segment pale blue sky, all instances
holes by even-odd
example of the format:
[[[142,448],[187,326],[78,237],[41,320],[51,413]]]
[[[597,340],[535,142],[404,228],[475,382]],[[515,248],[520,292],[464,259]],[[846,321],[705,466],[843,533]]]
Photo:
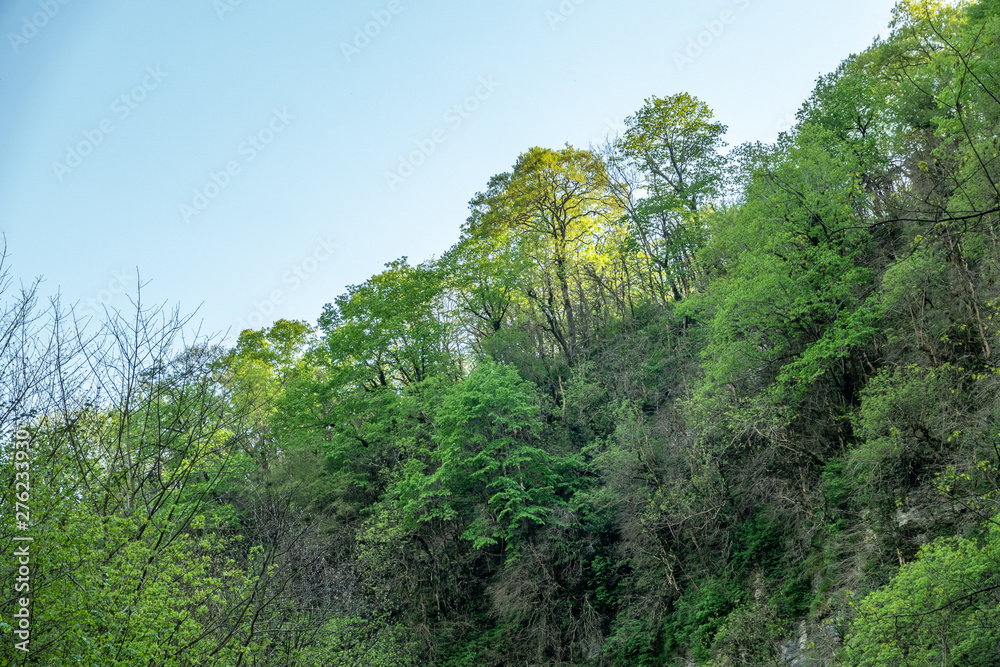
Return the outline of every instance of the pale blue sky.
[[[315,321],[324,304],[403,254],[417,262],[440,254],[456,241],[471,197],[530,147],[587,146],[639,108],[646,97],[687,91],[706,101],[729,128],[728,142],[775,139],[810,92],[816,79],[885,30],[893,3],[888,0],[799,1],[787,0],[714,0],[703,2],[628,0],[508,0],[504,2],[367,1],[355,3],[212,0],[133,1],[5,0],[0,11],[0,126],[0,229],[5,233],[14,275],[23,280],[45,276],[45,293],[61,292],[64,302],[128,307],[120,276],[134,293],[136,266],[147,281],[143,301],[179,303],[187,312],[202,304],[198,317],[211,332],[269,323],[278,317]]]

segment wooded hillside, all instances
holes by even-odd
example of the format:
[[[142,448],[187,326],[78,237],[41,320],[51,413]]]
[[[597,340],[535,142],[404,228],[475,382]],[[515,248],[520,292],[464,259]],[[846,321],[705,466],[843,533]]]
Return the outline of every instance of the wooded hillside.
[[[473,196],[460,239],[438,258],[416,265],[403,258],[328,303],[315,325],[284,320],[240,335],[234,348],[182,338],[184,318],[143,306],[81,331],[57,303],[46,309],[7,281],[0,325],[0,461],[8,485],[0,500],[2,665],[228,666],[777,665],[1000,665],[1000,0],[955,5],[905,0],[897,6],[891,35],[820,79],[792,128],[773,145],[726,146],[725,126],[701,100],[686,92],[651,98],[626,121],[624,133],[601,147],[530,148]],[[16,483],[30,470],[31,591],[17,591]],[[30,652],[14,649],[20,597],[31,597]],[[28,460],[13,445],[17,428],[31,440]]]

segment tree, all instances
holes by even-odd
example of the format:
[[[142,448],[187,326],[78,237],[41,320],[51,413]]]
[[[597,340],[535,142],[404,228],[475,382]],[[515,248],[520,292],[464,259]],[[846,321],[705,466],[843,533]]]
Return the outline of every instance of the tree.
[[[856,606],[856,616],[846,641],[845,664],[855,667],[915,667],[932,664],[945,666],[986,667],[1000,661],[1000,633],[996,621],[1000,607],[1000,532],[995,517],[983,542],[962,538],[939,538],[922,548],[916,560],[904,565],[888,585],[865,596]]]
[[[463,230],[470,236],[494,237],[503,242],[510,238],[535,264],[534,280],[525,287],[525,294],[543,316],[545,328],[571,364],[578,345],[578,307],[572,295],[583,255],[602,225],[615,219],[614,209],[607,194],[605,174],[601,160],[594,154],[568,146],[560,151],[534,148],[520,156],[511,171],[492,178],[486,191],[477,195],[470,204],[472,212]]]
[[[457,303],[459,312],[467,319],[466,325],[477,342],[500,331],[511,322],[529,267],[527,262],[512,239],[499,239],[493,236],[464,234],[460,241],[443,256],[439,263],[446,276],[445,281],[451,296]]]
[[[702,218],[722,193],[725,160],[720,152],[725,145],[721,139],[727,128],[714,120],[714,115],[705,103],[685,92],[664,98],[650,97],[637,113],[626,119],[626,133],[610,147],[608,160],[613,182],[612,190],[627,210],[631,224],[645,254],[654,265],[662,280],[669,284],[672,298],[677,302],[693,289],[696,255],[706,238]],[[640,191],[645,196],[636,198]]]
[[[399,491],[404,512],[414,521],[449,520],[467,512],[459,508],[466,503],[478,504],[478,514],[468,522],[463,537],[472,541],[475,549],[503,544],[504,548],[516,548],[532,526],[544,525],[551,521],[553,509],[563,504],[556,491],[561,485],[560,468],[569,465],[541,447],[542,424],[538,417],[539,409],[531,389],[511,367],[486,359],[468,377],[445,396],[437,415],[440,449],[433,455],[439,465],[430,475],[418,473],[402,485]]]
[[[358,386],[371,390],[382,388],[397,388],[418,383],[444,368],[450,359],[445,323],[439,313],[442,286],[440,271],[428,265],[410,266],[404,257],[386,265],[386,270],[358,286],[348,286],[348,292],[326,306],[318,324],[324,335],[324,345],[327,364],[352,373]]]
[[[695,215],[718,194],[722,181],[722,158],[718,151],[725,145],[721,139],[727,128],[723,124],[713,121],[714,115],[706,104],[686,92],[664,98],[650,97],[637,113],[625,120],[627,130],[618,147],[624,157],[635,161],[646,177],[651,195],[663,198],[667,207],[675,210],[682,208]]]

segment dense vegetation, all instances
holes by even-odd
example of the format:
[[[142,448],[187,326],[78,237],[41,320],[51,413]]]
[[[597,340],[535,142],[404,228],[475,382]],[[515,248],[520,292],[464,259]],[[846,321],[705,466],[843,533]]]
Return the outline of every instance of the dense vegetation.
[[[839,665],[997,665],[1000,657],[1000,0],[958,6],[905,0],[897,6],[891,35],[819,80],[793,128],[772,145],[725,146],[723,124],[693,95],[653,97],[627,121],[625,133],[597,150],[530,148],[474,197],[460,240],[438,259],[413,266],[404,257],[327,305],[316,326],[288,321],[241,334],[235,348],[181,340],[185,320],[138,304],[132,316],[112,314],[96,334],[36,302],[32,288],[8,296],[0,321],[0,410],[6,490],[0,499],[3,664],[217,666],[781,665],[792,658]],[[28,654],[12,649],[16,600],[14,432],[31,433],[31,640]]]

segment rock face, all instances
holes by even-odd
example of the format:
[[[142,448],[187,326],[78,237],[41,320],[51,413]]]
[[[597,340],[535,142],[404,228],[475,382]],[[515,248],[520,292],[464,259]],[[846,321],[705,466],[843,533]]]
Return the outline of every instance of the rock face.
[[[903,502],[896,510],[893,516],[896,527],[919,531],[925,530],[930,527],[944,523],[950,523],[960,520],[964,510],[958,503],[943,501],[939,492],[933,486],[922,486],[909,492]]]
[[[780,644],[778,653],[781,667],[827,667],[835,664],[833,657],[841,644],[840,633],[836,625],[841,622],[843,618],[829,618],[819,627],[809,627],[804,620],[799,623],[797,636],[791,637]]]
[[[797,636],[790,638],[779,646],[780,663],[781,667],[824,667],[834,664],[833,655],[841,643],[840,633],[837,628],[837,623],[843,619],[828,619],[819,627],[809,627],[804,620],[799,623]]]
[[[780,649],[781,665],[789,667],[806,667],[810,662],[806,654],[809,643],[808,632],[806,623],[803,619],[799,624],[797,637],[791,638],[782,644]]]

